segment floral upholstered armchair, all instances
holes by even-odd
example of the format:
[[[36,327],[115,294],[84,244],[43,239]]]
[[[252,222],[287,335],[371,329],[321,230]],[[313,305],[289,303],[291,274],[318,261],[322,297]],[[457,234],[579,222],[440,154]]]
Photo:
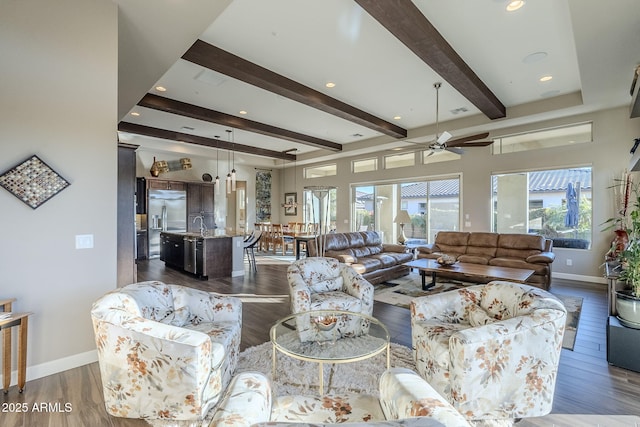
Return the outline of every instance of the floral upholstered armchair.
[[[411,306],[412,340],[417,371],[460,412],[470,420],[502,420],[508,424],[518,418],[541,416],[551,411],[567,311],[562,303],[548,292],[532,286],[501,281],[495,281],[490,283],[413,299]]]
[[[392,368],[383,373],[379,381],[379,397],[355,392],[339,396],[330,395],[322,396],[288,395],[276,397],[272,395],[272,384],[264,374],[257,372],[241,372],[235,376],[216,409],[209,427],[268,427],[283,426],[325,427],[335,425],[368,426],[443,427],[470,427],[468,421],[457,411],[425,381],[413,371],[405,368]]]
[[[361,313],[371,316],[373,309],[373,301],[374,290],[373,286],[350,266],[339,262],[337,259],[325,257],[309,257],[294,262],[288,267],[287,274],[290,291],[292,313],[301,313],[320,310],[337,310]],[[311,317],[298,318],[297,328],[301,341],[323,340],[323,333],[315,329],[311,322]],[[339,318],[337,328],[342,336],[357,335],[363,332],[362,318],[344,316],[344,318]]]
[[[91,312],[96,340],[106,411],[113,416],[129,418],[191,420],[202,419],[207,412],[219,399],[230,380],[238,361],[242,321],[242,305],[239,299],[155,281],[132,284],[107,293],[94,303]]]

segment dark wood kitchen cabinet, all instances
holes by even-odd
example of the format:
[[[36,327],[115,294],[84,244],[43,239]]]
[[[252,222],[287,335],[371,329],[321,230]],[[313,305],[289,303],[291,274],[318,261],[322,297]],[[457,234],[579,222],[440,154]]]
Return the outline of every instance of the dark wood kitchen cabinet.
[[[160,260],[164,261],[166,265],[181,269],[184,267],[184,241],[183,236],[169,233],[160,233]]]
[[[188,183],[187,188],[187,212],[188,216],[187,225],[188,232],[200,232],[200,224],[199,220],[195,220],[195,218],[202,215],[204,218],[204,223],[208,231],[215,228],[214,203],[214,194],[215,188],[214,184],[204,183]]]
[[[149,189],[172,190],[176,190],[185,191],[187,186],[186,182],[174,181],[163,180],[151,179],[147,179],[148,187]]]

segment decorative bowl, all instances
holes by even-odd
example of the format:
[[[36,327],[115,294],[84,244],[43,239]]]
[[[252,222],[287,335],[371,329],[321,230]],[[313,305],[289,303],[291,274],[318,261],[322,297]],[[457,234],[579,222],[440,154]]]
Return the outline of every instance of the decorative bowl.
[[[318,316],[313,318],[313,322],[319,330],[324,331],[329,331],[335,327],[337,322],[337,317],[333,316]]]
[[[445,254],[442,255],[436,259],[436,262],[444,266],[450,266],[456,263],[457,261],[455,257]]]

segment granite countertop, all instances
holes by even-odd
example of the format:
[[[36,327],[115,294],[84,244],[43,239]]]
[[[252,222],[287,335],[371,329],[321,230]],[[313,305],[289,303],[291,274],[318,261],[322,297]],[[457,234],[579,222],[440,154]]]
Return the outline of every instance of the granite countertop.
[[[241,234],[231,235],[223,233],[217,235],[215,230],[207,230],[203,236],[198,232],[180,232],[162,231],[162,233],[175,235],[189,237],[193,237],[206,239],[223,238],[230,238],[238,236],[244,236]]]

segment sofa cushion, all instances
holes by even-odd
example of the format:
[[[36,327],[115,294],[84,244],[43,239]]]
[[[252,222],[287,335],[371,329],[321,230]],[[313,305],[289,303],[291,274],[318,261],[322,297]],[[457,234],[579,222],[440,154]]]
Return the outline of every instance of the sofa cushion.
[[[452,232],[442,231],[437,233],[435,241],[435,246],[437,246],[437,251],[441,253],[450,255],[456,257],[466,253],[469,235],[469,232]]]
[[[354,256],[359,260],[360,258],[367,257],[372,254],[370,248],[366,246],[359,246],[355,247],[352,247],[351,249]]]
[[[545,247],[545,240],[544,236],[523,234],[500,234],[496,253],[496,257],[526,259],[527,257],[541,253]]]
[[[365,269],[365,273],[368,273],[379,269],[382,268],[382,264],[380,260],[375,258],[369,257],[364,257],[362,258],[358,258],[358,264],[361,264]]]
[[[534,274],[548,274],[548,264],[537,264],[527,263],[524,259],[509,257],[497,257],[490,260],[489,265],[514,268],[527,269],[534,270]]]
[[[413,258],[413,254],[412,253],[404,252],[385,252],[384,254],[387,256],[394,258],[396,264],[403,264],[409,262],[414,259]]]
[[[397,259],[390,255],[386,253],[378,253],[380,254],[371,255],[371,257],[380,261],[383,268],[386,268],[391,267],[397,264]]]
[[[350,247],[350,243],[345,234],[339,233],[330,233],[325,236],[325,251],[340,251],[346,249]]]
[[[362,236],[364,243],[364,245],[369,246],[382,246],[382,240],[378,232],[374,231],[363,231],[365,232],[360,232],[358,233]]]
[[[469,262],[487,265],[491,258],[495,257],[497,250],[499,235],[498,233],[474,232],[469,235],[465,257],[470,257],[463,260],[462,257],[458,257],[460,262]]]

